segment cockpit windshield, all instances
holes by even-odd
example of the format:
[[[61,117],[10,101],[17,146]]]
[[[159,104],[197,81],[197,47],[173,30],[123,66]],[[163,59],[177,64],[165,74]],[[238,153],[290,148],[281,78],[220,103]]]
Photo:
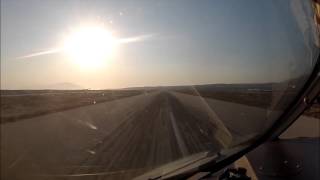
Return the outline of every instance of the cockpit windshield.
[[[289,106],[305,84],[315,65],[319,54],[319,5],[314,1],[286,0],[264,1],[218,1],[126,0],[92,1],[76,0],[64,1],[34,0],[1,0],[1,179],[15,180],[30,179],[131,179],[149,172],[164,165],[207,153],[214,153],[251,143],[267,131]]]

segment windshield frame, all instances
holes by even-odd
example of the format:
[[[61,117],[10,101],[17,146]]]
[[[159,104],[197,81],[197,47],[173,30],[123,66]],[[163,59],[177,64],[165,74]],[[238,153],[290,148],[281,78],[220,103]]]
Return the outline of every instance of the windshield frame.
[[[285,110],[283,114],[276,120],[270,129],[269,129],[263,134],[254,142],[246,148],[233,155],[231,155],[225,159],[221,160],[221,162],[217,162],[213,164],[209,163],[199,167],[199,171],[206,171],[215,172],[223,168],[227,165],[230,164],[242,156],[251,151],[260,145],[267,141],[271,141],[277,139],[279,135],[287,129],[304,111],[306,109],[310,106],[320,92],[320,54],[319,54],[315,65],[313,70],[305,84],[293,101]]]

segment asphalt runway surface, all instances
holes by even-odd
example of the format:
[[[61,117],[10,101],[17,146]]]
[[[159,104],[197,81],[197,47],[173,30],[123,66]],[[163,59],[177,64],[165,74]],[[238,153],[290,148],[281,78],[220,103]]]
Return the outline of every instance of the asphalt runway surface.
[[[267,110],[233,103],[210,99],[205,99],[201,97],[166,91],[158,91],[98,104],[68,110],[1,125],[1,178],[10,180],[23,179],[130,179],[167,163],[189,156],[193,154],[210,150],[215,151],[234,145],[256,135],[262,128],[266,128],[271,122],[267,120],[269,114]]]

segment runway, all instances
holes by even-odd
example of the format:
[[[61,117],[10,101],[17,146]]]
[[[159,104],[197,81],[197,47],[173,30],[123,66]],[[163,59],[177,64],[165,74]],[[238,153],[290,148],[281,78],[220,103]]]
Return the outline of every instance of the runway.
[[[20,121],[1,125],[1,175],[3,179],[129,179],[165,164],[193,154],[210,150],[218,151],[222,148],[229,147],[257,134],[260,128],[267,127],[265,120],[268,113],[267,110],[238,104],[210,99],[206,99],[196,96],[162,90],[112,101],[50,114]]]

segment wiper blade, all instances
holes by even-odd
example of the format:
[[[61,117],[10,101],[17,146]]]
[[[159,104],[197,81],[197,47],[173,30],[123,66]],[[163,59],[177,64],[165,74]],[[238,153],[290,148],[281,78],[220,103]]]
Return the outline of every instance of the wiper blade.
[[[155,169],[142,175],[135,178],[134,180],[147,179],[153,180],[160,179],[167,179],[173,176],[181,171],[181,173],[183,172],[187,172],[195,170],[199,165],[204,163],[206,162],[213,161],[211,160],[217,157],[212,156],[212,158],[208,158],[208,152],[202,152],[204,153],[200,153],[193,155],[187,157],[170,163]]]
[[[212,171],[215,171],[214,167],[217,163],[221,162],[229,156],[238,152],[244,148],[244,146],[239,146],[229,149],[222,150],[219,152],[212,152],[208,151],[192,155],[184,158],[162,166],[133,179],[135,180],[150,179],[148,180],[167,179],[183,179],[191,176],[208,168],[212,167]]]

